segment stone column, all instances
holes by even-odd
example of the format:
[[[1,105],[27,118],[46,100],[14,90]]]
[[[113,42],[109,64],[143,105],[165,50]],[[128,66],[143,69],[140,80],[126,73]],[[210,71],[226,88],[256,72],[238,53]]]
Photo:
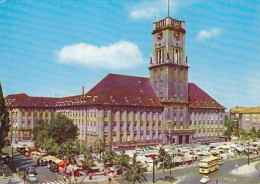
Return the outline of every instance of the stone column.
[[[107,138],[108,140],[108,142],[111,146],[113,142],[112,137],[113,139],[112,121],[112,114],[111,110],[108,110],[107,113],[108,129],[108,133],[107,131],[108,136]]]
[[[186,135],[182,135],[182,144],[186,144]]]
[[[116,113],[116,139],[117,143],[120,143],[120,131],[121,133],[120,126],[120,110],[117,110]]]
[[[147,111],[143,112],[142,116],[143,124],[143,132],[144,140],[147,140],[147,112],[145,112]]]
[[[180,108],[177,108],[176,111],[176,116],[177,124],[176,122],[177,129],[180,129],[181,122],[180,121]]]
[[[159,134],[158,136],[159,132],[159,116],[157,111],[155,114],[155,139],[158,140],[159,138]]]
[[[50,123],[51,119],[51,111],[52,111],[51,109],[48,113],[48,123]]]
[[[123,141],[127,141],[127,130],[128,132],[127,127],[127,120],[128,122],[127,117],[127,111],[126,108],[123,112],[123,115],[122,113],[124,123],[123,126]]]
[[[104,140],[104,110],[97,110],[97,123],[96,121],[97,131],[98,139]]]
[[[141,125],[140,127],[141,121],[141,115],[139,109],[136,114],[137,126],[136,125],[137,135],[136,134],[137,138],[136,138],[139,142],[140,140],[140,138],[141,134],[140,136],[141,129]]]
[[[153,129],[152,131],[153,123],[152,112],[149,112],[149,140],[153,140]]]
[[[132,109],[129,115],[130,121],[130,141],[134,140],[134,112]]]

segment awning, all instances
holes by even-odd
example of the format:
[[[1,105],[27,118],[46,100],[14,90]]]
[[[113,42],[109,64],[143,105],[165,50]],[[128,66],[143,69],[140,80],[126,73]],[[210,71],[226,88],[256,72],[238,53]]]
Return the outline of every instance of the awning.
[[[65,162],[63,160],[60,162],[56,163],[59,167],[63,167],[64,169],[65,165]],[[66,166],[70,165],[70,163],[68,162],[66,162]]]
[[[174,160],[175,163],[179,163],[183,162],[182,158],[180,157],[175,157]]]
[[[56,162],[54,161],[59,160],[54,156],[47,156],[43,158],[48,161],[51,161]]]
[[[61,162],[62,162],[64,161],[60,159],[56,159],[54,162],[57,164]]]

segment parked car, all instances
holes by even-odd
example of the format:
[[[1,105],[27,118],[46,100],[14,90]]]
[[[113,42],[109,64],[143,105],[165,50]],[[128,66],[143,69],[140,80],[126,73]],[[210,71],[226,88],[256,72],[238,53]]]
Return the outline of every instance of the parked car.
[[[48,162],[48,161],[41,159],[43,158],[38,158],[37,161],[37,165],[40,166],[47,166]]]
[[[33,174],[30,174],[26,176],[26,180],[27,180],[32,183],[34,183],[38,182],[38,181],[37,177]]]
[[[26,157],[30,157],[30,152],[26,151],[24,153],[25,158]]]
[[[50,171],[54,172],[58,172],[59,170],[59,166],[55,164],[51,164],[53,165],[50,165],[49,170],[50,168]]]
[[[10,158],[9,154],[5,153],[4,152],[1,156],[1,160],[6,164],[8,164],[10,159]]]
[[[201,180],[200,179],[200,183],[206,184],[207,183],[210,181],[210,177],[208,176],[203,176]]]
[[[36,172],[36,168],[34,166],[30,166],[26,168],[26,174],[31,175],[29,174],[33,174],[36,175],[37,173]]]

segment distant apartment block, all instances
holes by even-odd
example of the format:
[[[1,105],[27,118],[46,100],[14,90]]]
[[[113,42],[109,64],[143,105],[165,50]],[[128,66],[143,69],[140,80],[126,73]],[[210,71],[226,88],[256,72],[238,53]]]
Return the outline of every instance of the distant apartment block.
[[[231,109],[230,108],[230,113],[231,117],[235,117],[238,118],[239,124],[239,128],[242,130],[248,131],[252,129],[254,126],[257,131],[260,127],[260,106],[256,107],[235,107]]]

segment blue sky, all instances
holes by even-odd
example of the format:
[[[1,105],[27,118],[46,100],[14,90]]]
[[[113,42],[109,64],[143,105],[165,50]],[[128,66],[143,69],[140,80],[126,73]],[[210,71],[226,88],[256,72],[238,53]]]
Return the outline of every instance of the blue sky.
[[[0,79],[5,95],[24,92],[32,96],[64,96],[80,94],[82,85],[88,90],[109,73],[116,73],[149,77],[148,66],[149,58],[152,54],[152,22],[157,21],[167,16],[167,0],[132,1],[114,0],[79,0],[75,1],[49,0],[42,1],[34,0],[0,0]],[[189,73],[189,81],[195,83],[223,105],[228,108],[236,106],[260,106],[260,1],[210,0],[170,0],[170,14],[173,18],[186,21],[186,53],[189,59],[190,68]]]

